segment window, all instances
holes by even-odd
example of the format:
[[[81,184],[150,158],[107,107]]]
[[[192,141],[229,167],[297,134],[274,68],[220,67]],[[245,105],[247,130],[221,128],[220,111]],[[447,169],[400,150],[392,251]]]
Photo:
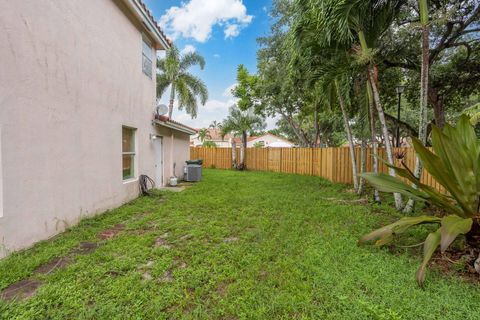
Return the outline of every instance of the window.
[[[153,51],[152,47],[148,41],[144,38],[142,40],[142,67],[143,73],[147,75],[148,77],[152,78],[152,66],[153,68],[152,61],[152,55]]]
[[[135,163],[135,129],[127,127],[122,127],[122,168],[123,180],[131,179],[135,177],[134,167]]]

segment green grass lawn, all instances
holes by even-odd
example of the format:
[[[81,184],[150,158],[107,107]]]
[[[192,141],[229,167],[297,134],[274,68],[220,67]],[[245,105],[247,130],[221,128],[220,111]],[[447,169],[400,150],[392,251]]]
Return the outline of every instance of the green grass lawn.
[[[16,281],[28,278],[38,279],[42,284],[34,296],[22,301],[0,302],[0,319],[353,319],[478,319],[480,310],[480,290],[478,285],[465,282],[455,276],[433,271],[428,273],[425,291],[416,286],[414,275],[420,260],[418,249],[391,250],[356,246],[359,236],[395,218],[395,213],[385,207],[355,203],[345,187],[314,177],[270,173],[205,170],[204,180],[180,193],[167,192],[151,197],[142,197],[120,208],[92,219],[83,220],[79,225],[52,240],[40,243],[31,249],[14,254],[0,262],[0,288],[5,288]],[[54,258],[68,255],[72,262],[66,267],[47,274],[33,274],[34,269]],[[92,254],[81,254],[75,251],[81,241],[96,242],[101,244]],[[110,239],[101,240],[97,234],[120,223],[124,229]],[[420,230],[403,240],[411,243],[419,242],[428,230]]]

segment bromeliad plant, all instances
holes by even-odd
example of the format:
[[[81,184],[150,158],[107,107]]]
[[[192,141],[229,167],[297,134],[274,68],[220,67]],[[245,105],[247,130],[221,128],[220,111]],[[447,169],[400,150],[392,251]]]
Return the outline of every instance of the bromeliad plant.
[[[411,227],[422,224],[438,224],[439,228],[428,235],[424,243],[424,254],[423,261],[416,274],[417,283],[422,286],[424,282],[427,264],[439,245],[442,254],[459,235],[466,235],[469,242],[478,241],[480,230],[480,141],[477,137],[468,117],[464,115],[460,117],[456,127],[446,125],[443,130],[433,126],[432,137],[433,152],[429,151],[417,138],[412,138],[414,149],[421,160],[425,169],[444,187],[448,194],[443,194],[431,187],[421,183],[403,163],[403,168],[391,166],[396,172],[398,176],[405,178],[417,186],[415,188],[399,179],[385,174],[366,173],[362,176],[382,192],[397,192],[414,199],[427,202],[441,208],[449,214],[443,217],[431,216],[405,217],[394,223],[376,230],[364,236],[359,240],[359,244],[375,240],[375,245],[380,246],[390,243],[395,235],[403,233]]]

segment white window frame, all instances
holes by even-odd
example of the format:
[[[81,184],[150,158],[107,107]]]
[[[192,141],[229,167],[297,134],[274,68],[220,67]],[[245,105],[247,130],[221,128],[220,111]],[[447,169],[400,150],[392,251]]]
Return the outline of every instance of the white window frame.
[[[153,59],[154,61],[153,52],[153,47],[150,41],[144,36],[142,36],[142,72],[151,79],[152,79],[153,75]],[[149,51],[150,52],[145,52],[148,47]]]
[[[122,128],[122,164],[121,169],[122,167],[122,179],[124,183],[137,180],[137,161],[138,163],[137,156],[137,129],[133,127],[123,125]],[[128,151],[124,152],[123,149],[123,130],[126,129],[132,131],[133,135],[133,151]],[[124,156],[133,156],[133,163],[132,168],[133,172],[131,176],[127,178],[123,178],[123,160]]]

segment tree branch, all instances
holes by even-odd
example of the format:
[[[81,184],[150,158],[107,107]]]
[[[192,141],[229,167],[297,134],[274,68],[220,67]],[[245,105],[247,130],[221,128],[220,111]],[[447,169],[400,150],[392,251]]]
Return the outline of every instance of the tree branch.
[[[431,63],[437,58],[441,51],[452,46],[456,40],[465,34],[465,29],[477,19],[480,14],[480,5],[473,10],[471,16],[467,20],[463,21],[451,21],[447,22],[447,30],[437,46],[430,51],[429,61]],[[459,27],[453,32],[453,28],[455,24],[459,24]]]
[[[419,132],[407,123],[401,120],[400,121],[395,117],[386,113],[385,112],[385,117],[387,121],[392,122],[395,124],[397,124],[397,123],[405,130],[409,132],[411,136],[413,136],[417,137]]]

